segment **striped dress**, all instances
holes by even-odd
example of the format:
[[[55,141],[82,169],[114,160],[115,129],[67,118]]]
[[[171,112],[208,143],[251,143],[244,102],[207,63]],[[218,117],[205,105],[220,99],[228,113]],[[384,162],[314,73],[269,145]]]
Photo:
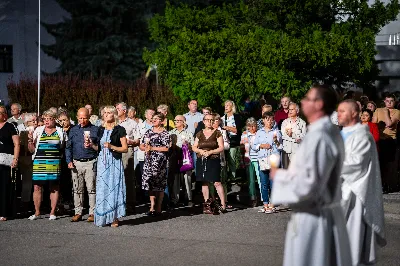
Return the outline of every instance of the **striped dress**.
[[[60,138],[56,130],[55,132],[48,136],[44,131],[39,140],[39,144],[33,164],[33,177],[32,179],[34,184],[41,184],[45,183],[49,181],[58,181],[60,177],[61,169],[61,158],[62,154],[60,144]]]

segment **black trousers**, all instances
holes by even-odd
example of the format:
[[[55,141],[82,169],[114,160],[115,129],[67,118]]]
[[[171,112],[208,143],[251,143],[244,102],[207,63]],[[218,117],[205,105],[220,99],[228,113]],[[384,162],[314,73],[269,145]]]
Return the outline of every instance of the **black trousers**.
[[[386,139],[379,140],[378,144],[379,148],[379,157],[381,174],[383,190],[386,192],[391,192],[399,190],[398,166],[399,156],[399,150],[397,144],[397,140],[390,138]]]
[[[12,171],[11,167],[8,166],[0,165],[0,217],[7,217],[5,218],[12,216],[13,212],[13,196],[15,193],[15,187],[13,187],[12,176]]]

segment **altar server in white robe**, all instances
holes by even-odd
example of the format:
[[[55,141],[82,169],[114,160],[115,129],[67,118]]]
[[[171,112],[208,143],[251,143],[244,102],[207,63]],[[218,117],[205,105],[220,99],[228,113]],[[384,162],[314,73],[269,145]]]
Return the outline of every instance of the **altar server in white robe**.
[[[307,93],[301,104],[303,112],[310,124],[307,133],[287,170],[271,168],[270,175],[274,181],[272,191],[272,204],[289,204],[293,211],[287,229],[285,242],[284,261],[284,266],[331,266],[335,265],[344,266],[351,265],[351,258],[349,241],[344,216],[340,205],[341,193],[340,175],[344,157],[344,145],[338,127],[332,124],[329,117],[335,109],[337,101],[336,93],[327,86],[316,84]]]
[[[354,100],[346,100],[341,103],[338,108],[338,119],[339,123],[343,128],[341,133],[345,144],[345,158],[341,175],[342,181],[342,206],[347,223],[347,227],[350,241],[352,257],[352,265],[371,265],[376,263],[377,259],[377,247],[386,245],[384,229],[384,215],[381,180],[378,156],[376,144],[367,126],[360,124],[359,119],[360,108]]]

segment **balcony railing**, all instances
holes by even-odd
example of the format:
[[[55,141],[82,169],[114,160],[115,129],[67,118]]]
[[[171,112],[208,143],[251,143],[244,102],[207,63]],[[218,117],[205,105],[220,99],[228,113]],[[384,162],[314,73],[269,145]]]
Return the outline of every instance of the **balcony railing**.
[[[393,33],[391,34],[378,34],[375,39],[376,41],[376,45],[400,45],[400,33]]]

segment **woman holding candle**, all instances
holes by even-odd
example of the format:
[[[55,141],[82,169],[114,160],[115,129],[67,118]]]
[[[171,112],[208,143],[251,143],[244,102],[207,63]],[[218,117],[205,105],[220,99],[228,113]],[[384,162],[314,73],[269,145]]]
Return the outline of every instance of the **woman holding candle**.
[[[147,190],[149,193],[151,205],[150,204],[150,209],[147,215],[152,216],[156,216],[160,215],[164,196],[164,191],[167,184],[167,172],[168,156],[167,158],[168,151],[171,145],[171,140],[170,135],[163,125],[163,121],[167,118],[161,113],[158,112],[152,117],[153,127],[144,134],[142,141],[140,145],[140,149],[145,152],[145,159],[142,178],[142,189]]]
[[[254,140],[257,130],[257,121],[252,117],[246,120],[246,125],[247,129],[242,135],[241,140],[241,144],[244,148],[245,153],[244,154],[244,162],[246,167],[249,187],[250,206],[256,207],[258,203],[257,201],[256,192],[255,177],[257,177],[257,181],[261,192],[261,184],[259,171],[258,160],[258,151],[251,149],[250,145]]]
[[[0,222],[7,221],[7,217],[11,216],[11,210],[12,194],[13,186],[11,177],[12,169],[18,166],[18,159],[20,146],[20,142],[17,129],[12,123],[7,122],[7,111],[4,106],[0,106]]]
[[[306,122],[299,117],[298,118],[299,110],[299,106],[295,103],[291,102],[289,105],[288,118],[283,121],[281,129],[282,129],[283,148],[282,157],[282,164],[283,168],[287,169],[292,158],[296,152],[299,146],[301,141],[304,137],[306,133]]]
[[[98,144],[92,144],[89,136],[88,141],[92,148],[99,152],[97,163],[96,196],[96,204],[94,216],[94,222],[96,226],[103,226],[111,224],[111,227],[119,227],[119,218],[125,216],[126,212],[126,191],[124,171],[122,160],[122,153],[126,153],[128,150],[126,135],[126,131],[124,127],[118,125],[117,109],[113,106],[104,106],[103,126],[98,129]]]
[[[217,204],[209,197],[209,183],[213,181],[221,202],[221,208],[219,208],[219,212],[226,213],[226,208],[225,195],[220,176],[221,169],[220,154],[224,149],[224,143],[222,133],[213,127],[214,119],[214,115],[205,115],[203,121],[206,128],[196,134],[195,142],[193,146],[193,151],[197,153],[196,170],[196,180],[202,183],[202,191],[205,202],[203,206],[203,213],[208,214],[216,214],[216,208]]]
[[[282,142],[282,136],[279,130],[273,128],[274,122],[274,114],[271,112],[265,112],[262,117],[264,123],[264,127],[256,133],[254,140],[250,144],[251,149],[258,152],[257,159],[258,157],[259,170],[261,185],[261,193],[263,201],[263,208],[259,211],[267,214],[276,212],[275,207],[271,204],[269,204],[269,190],[272,189],[272,181],[269,180],[269,170],[271,167],[270,156],[273,154],[280,156],[283,147]],[[277,163],[275,160],[271,163]]]

